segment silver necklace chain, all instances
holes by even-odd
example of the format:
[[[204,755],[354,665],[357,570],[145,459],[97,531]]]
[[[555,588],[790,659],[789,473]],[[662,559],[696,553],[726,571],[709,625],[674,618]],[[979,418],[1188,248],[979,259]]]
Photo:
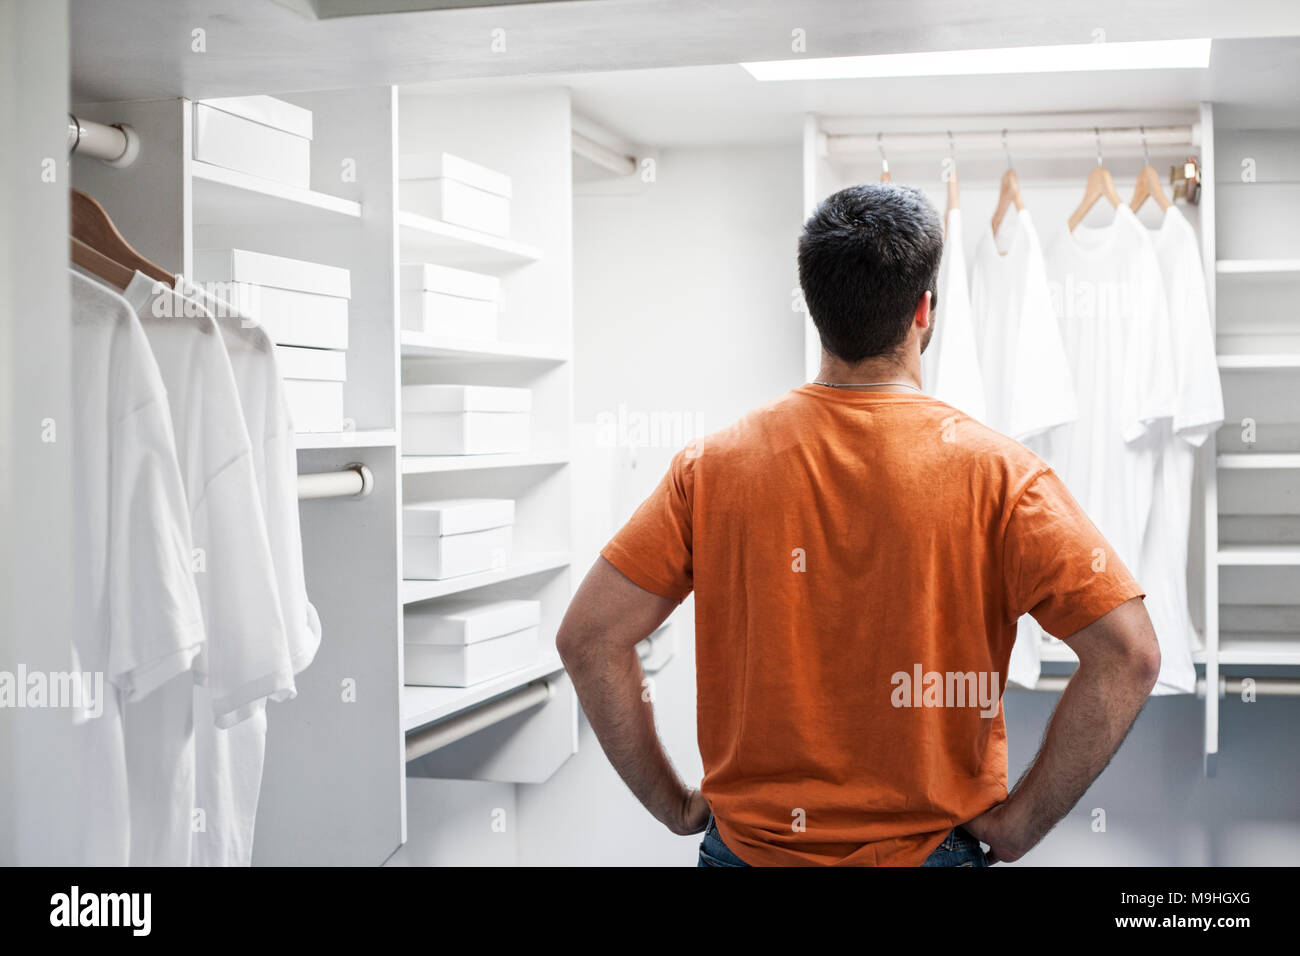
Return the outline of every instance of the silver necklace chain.
[[[896,386],[905,387],[921,393],[921,388],[909,383],[887,381],[885,382],[861,383],[832,383],[815,380],[811,384],[818,385],[830,388],[848,389],[884,386]]]

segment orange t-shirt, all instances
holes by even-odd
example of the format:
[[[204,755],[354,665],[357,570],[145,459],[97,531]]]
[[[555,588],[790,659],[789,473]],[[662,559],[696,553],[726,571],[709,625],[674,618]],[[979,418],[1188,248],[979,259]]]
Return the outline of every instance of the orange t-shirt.
[[[1064,639],[1143,591],[1053,471],[1025,447],[925,395],[862,392],[806,384],[679,452],[662,482],[601,554],[643,589],[678,601],[695,591],[698,737],[705,773],[702,787],[727,847],[752,865],[918,865],[950,831],[1007,797],[1006,740],[1000,695],[1019,616],[1029,611],[1049,633]]]

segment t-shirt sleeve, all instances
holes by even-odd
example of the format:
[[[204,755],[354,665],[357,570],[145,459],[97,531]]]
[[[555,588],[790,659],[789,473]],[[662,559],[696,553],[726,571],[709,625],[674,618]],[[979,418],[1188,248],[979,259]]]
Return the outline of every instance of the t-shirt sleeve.
[[[1149,243],[1144,242],[1138,252],[1140,259],[1135,293],[1138,297],[1137,318],[1125,351],[1125,385],[1129,403],[1125,413],[1124,440],[1133,442],[1143,437],[1155,421],[1174,417],[1177,399],[1176,372],[1168,304],[1157,258]]]
[[[1015,341],[1009,344],[1012,354],[1009,434],[1020,441],[1078,419],[1078,411],[1072,373],[1053,306],[1047,274],[1041,253],[1035,244],[1026,261],[1021,296],[1012,307],[1020,310],[1013,325],[1016,331]]]
[[[268,397],[272,411],[264,447],[265,514],[269,544],[275,572],[293,672],[298,674],[311,664],[320,646],[321,630],[319,618],[308,598],[305,575],[297,490],[297,454],[292,426],[278,374],[272,365],[271,393]]]
[[[296,696],[296,691],[262,508],[258,494],[251,454],[243,453],[210,478],[194,511],[194,540],[206,556],[205,566],[196,576],[204,601],[209,633],[214,635],[205,653],[203,681],[211,696],[215,726],[226,728],[252,715],[261,700],[284,701]]]
[[[675,455],[667,472],[650,496],[640,505],[631,518],[602,550],[601,555],[638,586],[648,591],[679,602],[693,590],[692,537],[695,457],[686,449]]]
[[[128,701],[139,700],[176,675],[189,669],[205,640],[202,614],[191,566],[191,530],[187,504],[177,461],[169,412],[163,399],[136,408],[116,424],[112,442],[112,466],[109,481],[107,580],[108,638],[108,679],[123,692]]]
[[[1012,622],[1029,612],[1048,633],[1060,639],[1068,638],[1124,602],[1145,594],[1124,564],[1053,470],[1043,469],[1024,487],[1011,511],[1003,538],[1003,559],[1008,621]]]

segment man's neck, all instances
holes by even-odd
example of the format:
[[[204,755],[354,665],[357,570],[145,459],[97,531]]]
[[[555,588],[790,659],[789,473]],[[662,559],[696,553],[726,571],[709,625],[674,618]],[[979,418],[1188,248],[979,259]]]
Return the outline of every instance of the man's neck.
[[[918,356],[907,356],[901,361],[896,357],[885,357],[872,358],[856,364],[848,363],[823,351],[821,367],[815,381],[832,385],[849,386],[871,385],[861,390],[872,392],[895,392],[912,393],[921,388],[920,361]]]

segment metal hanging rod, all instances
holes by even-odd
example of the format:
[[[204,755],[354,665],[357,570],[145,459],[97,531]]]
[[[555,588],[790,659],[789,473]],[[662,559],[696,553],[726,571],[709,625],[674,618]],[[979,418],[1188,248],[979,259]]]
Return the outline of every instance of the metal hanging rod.
[[[1011,147],[1020,152],[1042,150],[1094,155],[1099,138],[1106,150],[1133,147],[1195,147],[1199,145],[1199,131],[1194,125],[1098,128],[1094,126],[1058,129],[957,131],[963,153],[1008,151]],[[946,154],[951,147],[947,130],[931,132],[887,132],[826,134],[827,154],[833,158],[857,158],[879,153],[883,144],[891,155],[908,154]]]
[[[373,474],[365,464],[353,463],[339,471],[298,475],[298,499],[303,500],[342,497],[363,497],[369,494],[374,486]]]
[[[97,158],[114,167],[123,167],[131,165],[140,153],[140,139],[134,129],[126,124],[108,125],[80,119],[69,112],[68,117],[68,145],[69,153]]]
[[[527,710],[552,698],[555,690],[549,681],[541,680],[529,684],[520,689],[486,702],[470,710],[422,729],[409,733],[405,740],[406,761],[410,761],[426,755]]]
[[[1220,677],[1218,683],[1219,687],[1218,696],[1240,696],[1246,680],[1251,680],[1253,688],[1261,696],[1300,696],[1300,679]],[[1033,690],[1040,691],[1058,692],[1064,690],[1070,679],[1068,675],[1046,675],[1040,676]],[[1196,686],[1196,696],[1205,696],[1207,686],[1205,678],[1198,678]]]

